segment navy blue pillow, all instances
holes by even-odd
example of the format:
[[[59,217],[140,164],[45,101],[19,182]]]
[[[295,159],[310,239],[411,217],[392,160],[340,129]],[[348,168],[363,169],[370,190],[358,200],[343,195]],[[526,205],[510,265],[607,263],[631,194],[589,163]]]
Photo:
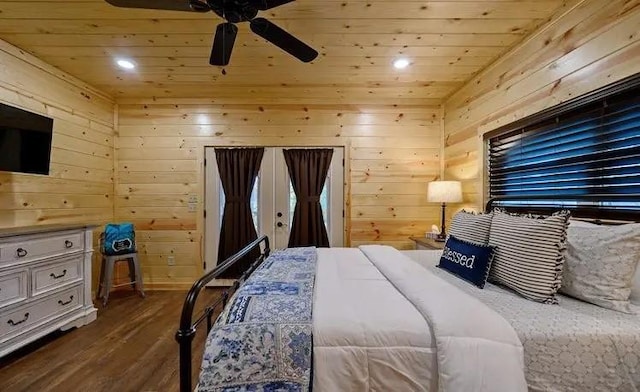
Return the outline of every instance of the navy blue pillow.
[[[450,235],[444,247],[443,253],[438,266],[471,283],[483,289],[487,279],[493,258],[495,247],[487,245],[480,245],[460,240]]]

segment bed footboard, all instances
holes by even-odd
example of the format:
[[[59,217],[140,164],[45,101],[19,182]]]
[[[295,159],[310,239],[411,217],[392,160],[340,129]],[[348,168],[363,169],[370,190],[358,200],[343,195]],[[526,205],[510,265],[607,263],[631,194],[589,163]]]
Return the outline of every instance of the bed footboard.
[[[218,306],[225,307],[230,296],[270,254],[269,240],[267,236],[262,236],[223,262],[213,270],[207,273],[195,282],[187,294],[182,310],[179,329],[176,333],[175,337],[179,345],[180,387],[180,392],[192,392],[192,342],[199,324],[207,319],[207,334],[212,329],[212,318]],[[206,284],[218,277],[229,268],[256,249],[260,250],[260,255],[233,285],[218,299],[206,307],[194,322],[194,309],[199,294]]]

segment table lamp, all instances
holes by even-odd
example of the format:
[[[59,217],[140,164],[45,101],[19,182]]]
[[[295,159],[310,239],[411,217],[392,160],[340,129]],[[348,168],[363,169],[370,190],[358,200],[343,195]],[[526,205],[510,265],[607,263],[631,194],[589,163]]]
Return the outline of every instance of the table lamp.
[[[441,231],[435,241],[442,242],[446,241],[445,220],[445,213],[446,203],[454,203],[463,202],[461,184],[459,181],[434,181],[428,183],[428,189],[427,196],[428,202],[434,202],[441,203],[442,208],[441,227]]]

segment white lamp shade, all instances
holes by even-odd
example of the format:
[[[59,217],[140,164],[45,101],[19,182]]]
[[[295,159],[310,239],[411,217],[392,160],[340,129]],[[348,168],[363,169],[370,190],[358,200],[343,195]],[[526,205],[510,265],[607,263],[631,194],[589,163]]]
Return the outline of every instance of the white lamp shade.
[[[455,203],[463,201],[461,183],[458,181],[433,181],[428,184],[428,188],[427,197],[429,202],[448,203]]]

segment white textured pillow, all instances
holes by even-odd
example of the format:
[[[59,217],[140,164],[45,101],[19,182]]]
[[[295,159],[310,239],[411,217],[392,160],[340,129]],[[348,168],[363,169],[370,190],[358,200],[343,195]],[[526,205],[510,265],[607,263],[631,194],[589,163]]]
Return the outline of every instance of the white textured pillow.
[[[572,221],[567,231],[567,250],[563,276],[561,292],[599,306],[623,312],[630,313],[629,302],[632,283],[640,255],[640,224],[631,224],[615,226],[585,225],[583,222],[577,225]]]
[[[585,221],[575,219],[571,218],[569,222],[569,227],[580,227],[584,228],[585,227],[587,228],[602,227],[602,225],[600,225],[592,223]]]
[[[630,298],[630,302],[636,305],[640,306],[640,262],[636,267],[636,271],[633,282],[632,281],[632,286]]]

